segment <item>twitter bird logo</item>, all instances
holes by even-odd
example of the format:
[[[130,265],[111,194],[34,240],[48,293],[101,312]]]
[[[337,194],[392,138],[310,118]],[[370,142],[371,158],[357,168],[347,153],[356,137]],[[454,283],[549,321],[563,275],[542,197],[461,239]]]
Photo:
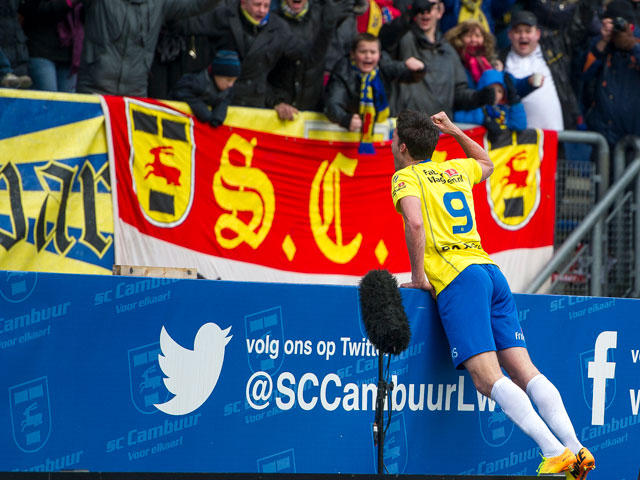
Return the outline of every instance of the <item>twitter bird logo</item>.
[[[220,375],[224,360],[225,348],[232,336],[228,336],[231,326],[224,330],[214,323],[207,323],[200,327],[195,337],[193,350],[186,349],[174,341],[163,326],[160,336],[160,345],[162,353],[158,355],[159,364],[165,376],[164,383],[167,389],[176,396],[164,403],[154,405],[161,411],[171,415],[184,415],[192,412],[198,408],[208,399],[215,387]]]

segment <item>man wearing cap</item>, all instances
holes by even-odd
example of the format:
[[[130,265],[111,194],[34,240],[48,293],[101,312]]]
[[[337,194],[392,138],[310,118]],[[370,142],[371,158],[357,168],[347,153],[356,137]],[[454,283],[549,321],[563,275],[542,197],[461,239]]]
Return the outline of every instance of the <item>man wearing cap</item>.
[[[572,88],[570,79],[571,57],[575,48],[586,39],[587,29],[594,15],[594,0],[588,0],[578,3],[571,21],[567,27],[555,33],[542,34],[535,15],[523,9],[513,15],[508,35],[511,42],[511,47],[501,52],[501,58],[505,66],[505,70],[517,78],[524,78],[536,73],[542,74],[543,80],[542,86],[521,99],[526,113],[528,127],[552,130],[571,130],[585,126],[575,93]]]
[[[208,68],[198,73],[186,74],[180,79],[172,93],[172,97],[187,103],[196,117],[201,121],[216,127],[222,124],[226,116],[228,107],[232,98],[232,87],[241,73],[241,67],[237,52],[229,50],[219,50]]]
[[[408,31],[394,38],[386,35],[382,45],[394,59],[404,61],[412,57],[416,58],[424,63],[426,74],[421,82],[409,84],[396,82],[393,86],[391,98],[392,114],[407,109],[433,113],[444,111],[452,118],[454,110],[469,110],[494,103],[495,93],[491,87],[480,90],[474,90],[469,87],[464,67],[457,52],[443,37],[439,29],[439,22],[444,12],[442,1],[416,0],[411,10],[412,21],[407,25]]]
[[[600,36],[596,38],[588,53],[584,68],[584,76],[586,81],[594,79],[598,88],[594,89],[594,99],[586,117],[589,128],[597,131],[604,135],[611,148],[626,134],[640,135],[640,97],[632,90],[640,85],[640,40],[633,34],[638,32],[638,27],[634,22],[634,13],[632,5],[626,0],[613,0],[607,7],[603,16]]]

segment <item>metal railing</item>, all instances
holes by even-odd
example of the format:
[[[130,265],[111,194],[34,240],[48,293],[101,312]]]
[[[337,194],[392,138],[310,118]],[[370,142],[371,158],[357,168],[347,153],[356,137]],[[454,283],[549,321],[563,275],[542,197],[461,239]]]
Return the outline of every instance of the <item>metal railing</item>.
[[[597,197],[600,201],[609,185],[609,174],[610,152],[609,146],[605,138],[599,133],[588,131],[558,131],[558,142],[565,143],[572,143],[589,144],[595,146],[595,160],[598,176],[593,178],[598,183],[597,193]]]
[[[593,182],[598,183],[597,200],[586,215],[572,230],[556,251],[553,257],[532,282],[525,293],[537,293],[545,286],[545,290],[555,293],[554,288],[562,281],[568,283],[579,281],[585,286],[584,294],[596,296],[640,296],[640,280],[638,276],[640,269],[640,193],[640,137],[627,136],[617,144],[613,154],[613,171],[614,183],[609,186],[609,150],[604,139],[593,138],[594,132],[559,132],[559,141],[572,141],[595,144],[596,150],[598,175],[592,175]],[[626,191],[635,179],[635,192]],[[628,153],[633,160],[627,165]]]

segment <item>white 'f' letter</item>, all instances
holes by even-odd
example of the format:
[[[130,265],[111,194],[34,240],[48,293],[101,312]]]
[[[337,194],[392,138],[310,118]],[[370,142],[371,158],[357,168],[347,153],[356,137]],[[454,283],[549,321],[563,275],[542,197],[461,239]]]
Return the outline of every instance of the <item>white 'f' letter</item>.
[[[608,350],[617,346],[617,332],[613,331],[604,331],[598,335],[595,345],[594,360],[588,363],[588,377],[594,379],[593,387],[592,410],[592,425],[604,425],[604,416],[606,393],[606,380],[615,378],[615,362],[607,362],[607,355]]]

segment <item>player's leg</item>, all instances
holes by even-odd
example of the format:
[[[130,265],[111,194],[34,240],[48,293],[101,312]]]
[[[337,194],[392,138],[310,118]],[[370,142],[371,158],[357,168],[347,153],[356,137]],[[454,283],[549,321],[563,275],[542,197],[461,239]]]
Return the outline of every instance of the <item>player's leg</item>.
[[[558,391],[548,379],[541,374],[530,359],[519,323],[514,300],[505,278],[497,268],[487,266],[494,285],[494,295],[492,301],[492,327],[497,350],[497,359],[509,376],[526,394],[536,406],[543,420],[551,429],[564,446],[568,447],[576,457],[572,470],[567,476],[583,480],[588,472],[595,467],[593,455],[585,448],[579,442]],[[540,466],[544,471],[546,458]]]
[[[524,336],[521,329],[514,299],[507,282],[504,276],[495,265],[486,265],[487,273],[492,278],[493,289],[491,302],[491,326],[496,346],[497,356],[500,366],[504,368],[513,382],[513,386],[518,389],[521,394],[529,400],[526,390],[528,383],[540,373],[530,360],[526,347]],[[567,470],[567,467],[572,467],[575,462],[575,455],[562,440],[558,440],[551,432],[544,416],[536,414],[537,419],[544,424],[554,440],[553,449],[545,448],[539,441],[534,438],[540,445],[544,458],[539,468],[539,473],[553,473]]]
[[[525,392],[507,377],[502,374],[496,352],[484,352],[470,358],[463,362],[479,392],[493,399],[501,408],[507,417],[511,419],[518,427],[538,444],[545,458],[540,473],[555,473],[567,470],[576,461],[573,453],[560,443],[534,409],[532,404]]]
[[[562,463],[548,464],[556,468],[551,470],[543,469],[543,473],[552,473],[566,470],[576,460],[572,453],[559,442],[536,412],[524,391],[503,375],[498,361],[492,326],[492,301],[494,294],[494,288],[491,272],[495,266],[481,265],[471,265],[466,268],[444,289],[439,293],[437,303],[443,326],[449,342],[454,365],[458,368],[465,367],[469,372],[477,390],[498,403],[506,415],[538,444],[545,455],[551,459],[562,458]],[[518,345],[524,345],[524,338],[520,335]],[[516,325],[520,333],[516,314]]]
[[[540,415],[561,442],[571,450],[576,456],[576,465],[573,474],[576,479],[583,479],[589,471],[595,467],[594,456],[579,441],[558,390],[545,376],[541,374],[533,364],[525,348],[513,347],[501,350],[497,353],[500,364],[519,387],[523,389],[538,409]]]
[[[544,375],[540,374],[531,361],[526,348],[514,347],[499,351],[498,356],[501,365],[518,386],[524,390],[538,409],[542,417],[563,444],[570,448],[575,454],[583,447],[576,437],[575,431],[564,406],[562,399],[558,390]]]

